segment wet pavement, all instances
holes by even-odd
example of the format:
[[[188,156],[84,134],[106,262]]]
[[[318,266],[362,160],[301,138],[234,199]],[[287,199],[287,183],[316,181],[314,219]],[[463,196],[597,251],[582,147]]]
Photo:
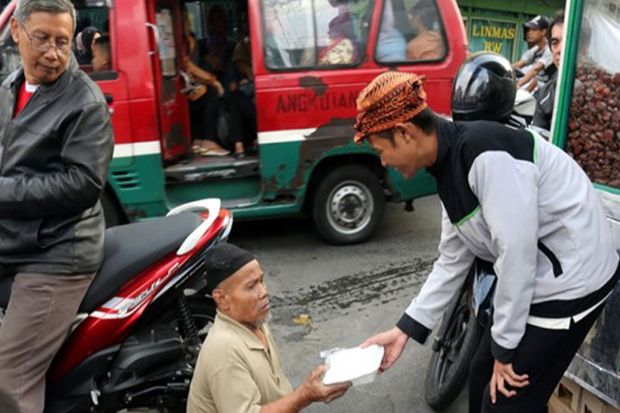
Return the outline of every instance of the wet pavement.
[[[393,327],[413,296],[417,293],[429,272],[436,257],[440,230],[440,207],[437,197],[429,197],[416,201],[414,213],[403,212],[402,205],[388,205],[382,226],[371,241],[359,245],[335,247],[324,244],[315,233],[310,222],[302,220],[281,220],[234,224],[231,241],[255,253],[264,269],[272,303],[272,317],[270,324],[280,349],[282,361],[293,386],[299,385],[310,371],[321,363],[320,351],[336,347],[354,347],[371,335]],[[354,387],[343,397],[328,405],[316,404],[304,411],[310,412],[375,412],[384,413],[433,412],[424,402],[424,379],[431,350],[429,344],[422,346],[410,340],[398,362],[388,371],[376,377],[373,383]],[[451,413],[466,412],[467,397],[464,391],[452,406],[444,411]]]

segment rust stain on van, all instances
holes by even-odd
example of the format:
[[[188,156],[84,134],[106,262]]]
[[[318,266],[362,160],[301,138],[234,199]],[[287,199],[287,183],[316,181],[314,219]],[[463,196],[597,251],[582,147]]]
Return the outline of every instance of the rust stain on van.
[[[305,175],[309,169],[313,167],[315,163],[321,159],[325,153],[336,148],[344,146],[351,142],[354,133],[353,126],[355,122],[355,118],[335,118],[328,123],[321,126],[314,132],[306,137],[300,144],[299,155],[299,160],[295,174],[291,181],[286,185],[279,184],[275,176],[263,177],[263,183],[264,187],[267,192],[275,193],[275,202],[292,202],[296,198],[298,190],[303,187],[306,182]]]
[[[266,192],[276,192],[278,189],[278,185],[277,181],[276,176],[271,176],[267,177],[263,177],[263,185]]]
[[[304,76],[299,79],[299,85],[303,88],[308,88],[313,90],[317,96],[323,96],[327,89],[327,85],[323,81],[323,80],[317,77],[313,76]]]
[[[298,166],[291,184],[292,188],[296,189],[302,187],[306,181],[304,178],[306,171],[328,151],[340,147],[347,145],[352,139],[354,132],[353,127],[355,123],[355,118],[335,118],[328,123],[321,126],[314,132],[306,137],[306,138],[300,145]]]

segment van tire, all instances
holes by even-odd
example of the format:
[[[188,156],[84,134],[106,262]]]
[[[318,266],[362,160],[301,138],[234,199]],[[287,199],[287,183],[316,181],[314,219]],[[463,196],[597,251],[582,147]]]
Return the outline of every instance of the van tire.
[[[385,208],[385,194],[377,176],[367,168],[359,165],[348,165],[332,170],[322,179],[314,195],[312,214],[315,227],[320,236],[330,244],[341,245],[358,243],[369,239],[382,219]]]

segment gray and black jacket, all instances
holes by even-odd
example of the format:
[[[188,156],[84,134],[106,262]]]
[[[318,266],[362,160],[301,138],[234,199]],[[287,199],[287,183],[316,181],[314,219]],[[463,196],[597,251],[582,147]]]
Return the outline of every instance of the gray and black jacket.
[[[565,152],[528,130],[516,130],[498,123],[481,121],[457,123],[438,120],[438,157],[435,164],[428,170],[436,179],[443,209],[440,255],[419,294],[412,302],[399,322],[398,327],[419,342],[423,343],[454,295],[460,288],[475,257],[492,262],[498,278],[495,297],[492,333],[492,353],[501,362],[509,362],[525,331],[526,325],[531,317],[550,318],[572,317],[590,308],[605,298],[613,288],[620,272],[616,272],[619,260],[601,204],[587,176]]]
[[[555,100],[555,94],[558,75],[556,71],[547,83],[542,87],[536,91],[534,95],[536,99],[536,109],[532,121],[533,125],[547,130],[551,130],[551,123]]]
[[[66,70],[54,84],[40,85],[23,110],[13,119],[18,89],[25,80],[22,68],[6,78],[0,88],[0,265],[15,271],[71,275],[95,272],[99,267],[103,257],[104,218],[99,200],[104,187],[113,150],[113,136],[108,106],[99,88],[78,66],[73,56]]]

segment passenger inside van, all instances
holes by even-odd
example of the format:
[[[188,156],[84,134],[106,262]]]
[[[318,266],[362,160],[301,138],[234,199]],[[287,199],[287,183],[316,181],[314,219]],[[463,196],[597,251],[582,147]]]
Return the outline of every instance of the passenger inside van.
[[[358,56],[357,45],[356,45],[353,27],[353,21],[346,5],[338,5],[338,15],[329,22],[329,30],[328,34],[329,38],[329,43],[319,54],[318,64],[322,65],[349,64],[356,62]]]
[[[228,35],[228,18],[225,10],[219,4],[215,4],[210,7],[207,17],[207,36],[198,43],[197,50],[201,67],[214,74],[222,84],[227,85],[228,83],[226,76],[230,75],[230,65],[235,45]]]
[[[240,34],[240,38],[235,47],[232,59],[232,80],[229,84],[229,90],[227,94],[227,100],[230,117],[230,133],[229,138],[230,146],[234,151],[235,157],[242,158],[256,151],[256,108],[254,90],[254,77],[252,65],[250,40],[247,34],[247,19],[244,17]]]
[[[187,37],[188,56],[183,59],[184,69],[187,73],[190,83],[186,89],[190,110],[190,124],[192,140],[192,151],[195,155],[208,156],[223,156],[228,155],[229,151],[223,148],[218,141],[218,119],[220,108],[220,99],[224,94],[224,87],[213,73],[200,66],[200,61],[196,45],[196,39],[194,33],[189,33]]]
[[[92,62],[93,70],[98,71],[111,70],[111,58],[110,43],[110,39],[109,35],[105,34],[94,40],[92,47],[92,56],[93,54]]]
[[[77,34],[75,43],[76,51],[75,55],[79,64],[82,65],[91,65],[93,57],[92,51],[92,47],[96,39],[101,36],[100,30],[93,26],[87,26],[81,31]]]
[[[406,48],[406,40],[402,33],[396,28],[396,22],[392,0],[386,0],[378,41],[376,55],[377,60],[381,62],[401,62],[406,60],[405,52]]]
[[[408,42],[406,50],[406,56],[408,60],[436,60],[442,58],[445,53],[444,44],[441,34],[437,31],[436,27],[439,21],[437,12],[433,0],[420,0],[411,8],[408,15],[410,24],[415,33],[415,37]]]

